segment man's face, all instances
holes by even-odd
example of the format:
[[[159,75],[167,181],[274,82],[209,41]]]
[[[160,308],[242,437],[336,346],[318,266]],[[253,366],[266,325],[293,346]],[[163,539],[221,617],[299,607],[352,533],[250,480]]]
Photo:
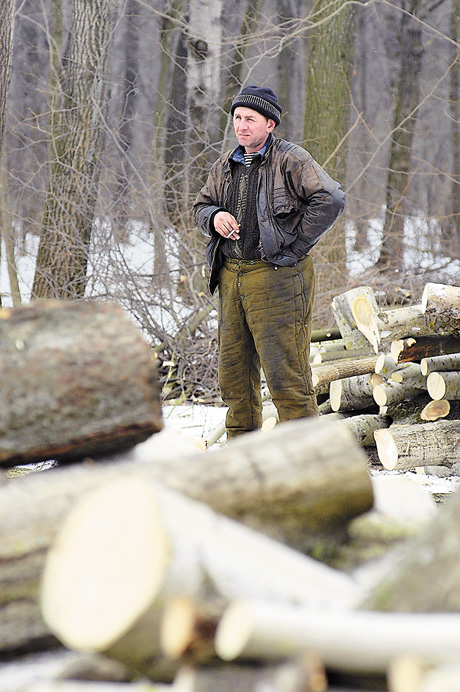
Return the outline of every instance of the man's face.
[[[237,107],[234,112],[233,117],[233,123],[236,136],[240,145],[244,147],[247,153],[253,153],[261,149],[275,126],[274,120],[268,119],[257,111],[246,107]]]

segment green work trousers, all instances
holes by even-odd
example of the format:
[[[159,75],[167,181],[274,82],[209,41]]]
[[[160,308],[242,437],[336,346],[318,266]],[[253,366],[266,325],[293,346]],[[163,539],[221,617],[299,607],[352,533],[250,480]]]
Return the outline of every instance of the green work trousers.
[[[315,280],[312,258],[308,255],[292,267],[279,267],[261,260],[242,260],[226,259],[221,271],[219,287],[219,382],[222,398],[228,409],[226,418],[227,440],[262,426],[261,367],[264,373],[273,402],[277,409],[280,422],[318,414],[318,409],[312,382],[309,360],[312,312]]]

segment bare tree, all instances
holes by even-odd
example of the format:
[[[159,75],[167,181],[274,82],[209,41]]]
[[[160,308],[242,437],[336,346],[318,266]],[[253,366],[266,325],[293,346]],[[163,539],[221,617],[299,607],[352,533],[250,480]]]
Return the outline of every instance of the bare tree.
[[[0,7],[0,44],[3,48],[0,52],[0,161],[2,160],[4,132],[5,130],[6,107],[11,76],[11,72],[13,45],[14,5],[14,0],[4,0]],[[0,213],[0,255],[1,257],[1,241],[2,235],[4,235],[7,248],[8,260],[8,264],[13,270],[12,261],[14,262],[14,253],[8,252],[10,244],[11,236],[10,232],[6,228],[5,217],[6,213],[5,195],[2,194]],[[5,180],[1,181],[3,192],[5,189]],[[2,305],[0,292],[0,307]]]
[[[53,154],[49,189],[43,217],[42,229],[32,292],[35,297],[80,298],[85,294],[88,252],[95,215],[103,137],[104,116],[107,102],[107,67],[115,18],[116,0],[73,0],[73,20],[68,52],[65,61],[64,99],[60,121],[52,140]]]

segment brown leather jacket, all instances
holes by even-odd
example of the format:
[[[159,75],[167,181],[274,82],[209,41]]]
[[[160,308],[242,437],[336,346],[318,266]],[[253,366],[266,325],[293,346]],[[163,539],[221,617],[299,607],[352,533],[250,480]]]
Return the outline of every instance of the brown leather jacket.
[[[273,137],[260,166],[257,211],[262,249],[262,258],[278,266],[294,266],[300,257],[304,256],[333,224],[343,211],[345,196],[338,182],[333,180],[304,148],[281,139]],[[209,287],[212,294],[217,286],[222,259],[219,247],[222,237],[214,231],[213,218],[218,211],[226,209],[226,200],[232,173],[231,152],[227,152],[217,160],[211,169],[207,182],[198,195],[193,206],[194,218],[201,232],[210,238],[207,250],[207,257],[211,270]]]

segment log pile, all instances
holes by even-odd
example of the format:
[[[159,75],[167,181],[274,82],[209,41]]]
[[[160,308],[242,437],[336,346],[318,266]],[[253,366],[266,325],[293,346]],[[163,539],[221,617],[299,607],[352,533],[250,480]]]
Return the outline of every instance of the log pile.
[[[442,354],[434,349],[419,359],[402,356],[392,357],[389,325],[398,325],[397,340],[413,339],[421,320],[417,310],[411,311],[412,331],[406,335],[399,317],[373,313],[361,296],[358,315],[368,334],[351,325],[354,304],[342,295],[333,310],[347,315],[325,339],[330,345],[314,369],[317,385],[329,393],[330,415],[267,426],[213,450],[186,446],[164,429],[155,374],[148,348],[124,313],[111,304],[41,304],[0,315],[0,351],[5,348],[5,370],[24,366],[31,389],[4,388],[3,412],[11,409],[0,435],[3,467],[54,457],[58,463],[44,472],[11,477],[5,473],[0,486],[0,691],[5,692],[248,692],[335,692],[342,691],[437,692],[460,678],[460,492],[440,506],[417,485],[404,478],[372,476],[368,457],[372,444],[393,468],[433,464],[434,447],[444,463],[459,439],[454,399],[433,398],[425,382],[433,373],[457,374],[455,350]],[[455,309],[440,318],[427,298],[425,339],[457,340]],[[29,673],[9,684],[2,662],[33,652]],[[360,547],[386,542],[386,547],[369,561],[354,554],[351,568],[339,560]],[[39,430],[39,420],[53,422],[52,434]],[[403,386],[410,399],[388,394]],[[19,412],[25,425],[24,437],[19,432]],[[432,389],[439,395],[442,387],[437,380]],[[445,392],[454,391],[447,376]]]
[[[456,473],[460,447],[460,288],[448,285],[428,283],[425,287],[419,304],[384,310],[379,308],[373,290],[367,286],[353,289],[335,298],[332,307],[345,347],[343,360],[327,362],[327,348],[321,365],[313,365],[313,376],[319,393],[324,392],[325,382],[329,384],[329,397],[327,404],[332,412],[339,412],[348,418],[360,414],[386,417],[386,425],[374,429],[374,441],[368,446],[376,448],[378,462],[387,470],[445,467],[446,472]],[[375,361],[366,353],[351,361],[346,356],[348,349],[363,348],[372,347]]]

